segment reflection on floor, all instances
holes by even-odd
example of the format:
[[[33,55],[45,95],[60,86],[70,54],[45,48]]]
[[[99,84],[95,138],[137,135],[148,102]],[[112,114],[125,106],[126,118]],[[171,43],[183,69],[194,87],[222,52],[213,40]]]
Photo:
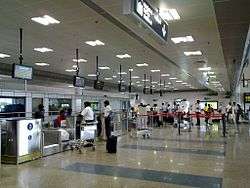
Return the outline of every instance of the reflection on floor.
[[[178,137],[177,130],[171,127],[153,129],[153,134],[151,139],[133,138],[126,136],[120,137],[118,141],[119,145],[117,154],[107,154],[105,151],[105,142],[98,143],[96,151],[87,150],[81,154],[69,151],[17,166],[11,165],[2,165],[0,173],[1,177],[0,182],[0,188],[45,188],[96,187],[140,187],[144,188],[151,187],[229,187],[249,187],[250,182],[249,178],[250,170],[250,142],[249,127],[245,124],[240,124],[240,134],[230,134],[230,137],[226,138],[221,137],[220,131],[216,128],[211,129],[209,133],[203,128],[199,130],[194,126],[191,132],[184,132]]]

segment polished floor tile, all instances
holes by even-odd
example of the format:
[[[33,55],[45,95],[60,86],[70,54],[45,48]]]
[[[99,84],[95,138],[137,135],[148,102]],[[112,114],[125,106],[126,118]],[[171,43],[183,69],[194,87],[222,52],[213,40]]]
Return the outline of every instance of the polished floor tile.
[[[97,187],[112,188],[132,188],[136,187],[147,188],[157,187],[162,188],[215,187],[235,188],[242,187],[249,187],[250,183],[249,177],[250,171],[250,138],[249,125],[241,124],[239,134],[231,134],[226,138],[221,137],[221,130],[215,130],[211,132],[201,132],[194,127],[191,132],[183,132],[179,135],[176,129],[170,127],[153,130],[152,139],[131,138],[128,134],[118,138],[118,152],[115,154],[108,154],[105,150],[105,142],[98,142],[96,151],[87,148],[81,155],[75,151],[70,151],[50,156],[37,160],[19,165],[2,165],[0,172],[0,188],[67,188],[76,187],[93,188]],[[125,146],[129,148],[121,148]]]

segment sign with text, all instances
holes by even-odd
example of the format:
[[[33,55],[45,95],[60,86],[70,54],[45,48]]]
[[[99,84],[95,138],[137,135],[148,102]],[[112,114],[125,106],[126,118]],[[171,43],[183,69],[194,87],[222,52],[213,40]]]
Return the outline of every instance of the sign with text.
[[[154,8],[145,0],[133,0],[129,1],[126,1],[126,3],[131,3],[129,4],[124,4],[124,13],[127,14],[133,14],[149,28],[162,39],[165,41],[167,41],[168,33],[168,26],[167,22],[162,19],[159,14],[159,11],[158,11]]]

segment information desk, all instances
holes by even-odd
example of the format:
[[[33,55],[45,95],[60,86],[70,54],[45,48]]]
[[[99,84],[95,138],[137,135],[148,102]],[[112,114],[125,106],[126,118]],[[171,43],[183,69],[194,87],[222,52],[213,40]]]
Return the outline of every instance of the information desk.
[[[23,118],[21,119],[6,119],[2,125],[1,144],[2,151],[1,152],[1,157],[2,163],[18,164],[23,162],[30,161],[42,157],[41,146],[41,119],[31,119]]]

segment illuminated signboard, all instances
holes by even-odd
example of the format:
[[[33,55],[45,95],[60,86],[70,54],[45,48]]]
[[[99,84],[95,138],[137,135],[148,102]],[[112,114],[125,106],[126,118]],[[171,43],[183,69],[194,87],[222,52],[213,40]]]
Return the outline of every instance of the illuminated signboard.
[[[159,35],[162,39],[167,40],[168,32],[168,25],[159,15],[158,11],[155,10],[147,1],[143,0],[135,0],[134,8],[134,12],[148,25],[151,29]]]
[[[124,4],[124,14],[131,14],[138,18],[141,21],[149,28],[158,36],[165,41],[167,41],[168,33],[168,25],[160,16],[158,11],[154,8],[145,0],[133,0],[129,1],[123,1],[127,4]]]

